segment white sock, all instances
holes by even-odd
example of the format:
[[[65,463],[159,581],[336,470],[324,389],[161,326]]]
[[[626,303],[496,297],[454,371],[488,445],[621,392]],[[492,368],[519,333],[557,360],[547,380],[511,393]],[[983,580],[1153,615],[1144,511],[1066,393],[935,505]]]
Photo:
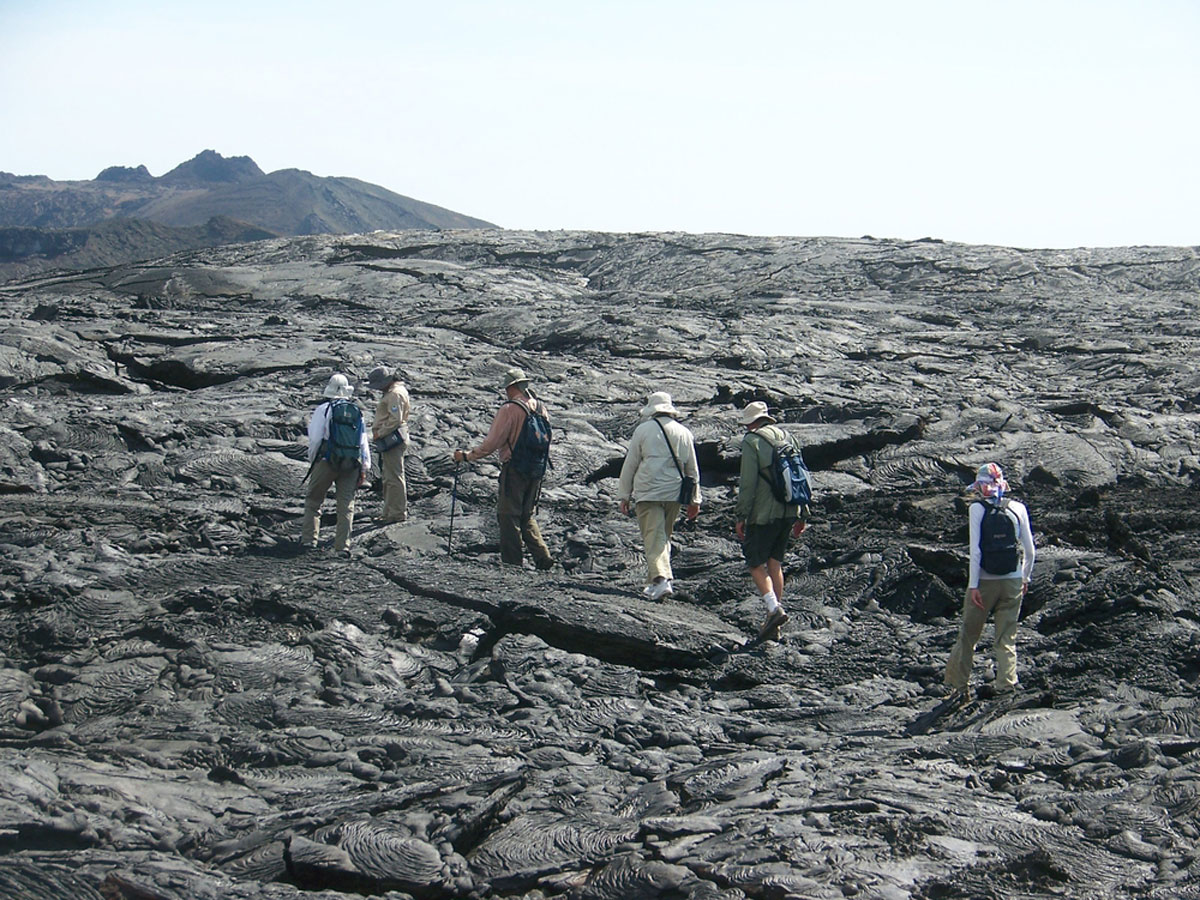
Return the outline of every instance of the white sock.
[[[779,607],[779,603],[773,589],[762,595],[762,600],[766,605],[768,614],[772,613]]]

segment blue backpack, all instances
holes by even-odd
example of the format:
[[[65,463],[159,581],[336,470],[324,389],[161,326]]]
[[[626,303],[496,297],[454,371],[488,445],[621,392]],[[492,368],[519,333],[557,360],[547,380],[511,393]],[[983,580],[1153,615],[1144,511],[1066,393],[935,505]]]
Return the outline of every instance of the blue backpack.
[[[786,505],[808,505],[812,498],[812,492],[809,471],[805,465],[801,451],[790,436],[785,434],[783,441],[777,444],[767,439],[765,435],[760,435],[772,448],[771,461],[765,476],[760,468],[759,476],[765,478],[775,499]]]
[[[525,419],[512,450],[511,462],[517,470],[529,478],[534,479],[543,478],[549,462],[549,449],[551,441],[551,428],[547,417],[541,411],[540,404],[537,411],[532,410],[522,401],[510,400],[505,403],[513,403],[521,407],[525,414]]]
[[[361,439],[364,428],[361,409],[356,404],[348,400],[335,400],[330,403],[328,436],[325,442],[324,457],[334,469],[340,472],[347,472],[361,467]]]

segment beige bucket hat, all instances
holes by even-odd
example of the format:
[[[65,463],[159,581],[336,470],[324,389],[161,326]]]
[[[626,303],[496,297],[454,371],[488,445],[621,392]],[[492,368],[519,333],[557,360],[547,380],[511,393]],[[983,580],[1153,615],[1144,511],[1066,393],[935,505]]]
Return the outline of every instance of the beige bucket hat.
[[[775,423],[777,420],[769,414],[767,404],[761,401],[755,401],[747,404],[745,408],[741,411],[739,418],[739,423],[743,426],[748,426],[761,419],[765,419],[769,423]]]
[[[666,392],[653,392],[648,396],[647,401],[640,414],[642,418],[649,418],[663,413],[678,418],[680,413],[673,405],[671,395]]]
[[[515,385],[519,387],[524,384],[527,384],[529,380],[521,368],[513,367],[506,370],[503,380],[502,389],[506,390],[509,387]]]

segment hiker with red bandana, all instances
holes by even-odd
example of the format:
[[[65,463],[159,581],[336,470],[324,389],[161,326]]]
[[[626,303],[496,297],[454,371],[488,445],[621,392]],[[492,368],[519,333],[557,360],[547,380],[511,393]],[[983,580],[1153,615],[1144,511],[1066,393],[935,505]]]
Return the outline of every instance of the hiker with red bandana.
[[[989,463],[978,469],[976,479],[970,487],[980,495],[969,506],[969,560],[968,583],[959,635],[946,666],[944,681],[956,694],[965,694],[970,680],[974,650],[989,615],[994,613],[995,692],[999,694],[1013,693],[1017,688],[1016,635],[1022,601],[1030,583],[1035,557],[1035,547],[1027,509],[1021,502],[1006,496],[1009,487],[999,464]]]

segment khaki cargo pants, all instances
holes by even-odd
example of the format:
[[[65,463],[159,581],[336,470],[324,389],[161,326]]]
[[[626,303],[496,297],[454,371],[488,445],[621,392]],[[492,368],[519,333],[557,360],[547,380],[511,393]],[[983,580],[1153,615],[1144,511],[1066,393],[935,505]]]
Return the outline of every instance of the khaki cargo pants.
[[[334,545],[335,552],[348,549],[354,513],[354,497],[360,473],[357,468],[347,472],[338,472],[325,459],[319,459],[312,469],[308,491],[306,495],[301,539],[301,543],[307,547],[316,545],[318,539],[320,510],[330,486],[335,488],[337,514]]]
[[[499,480],[497,513],[500,535],[500,549],[502,563],[520,566],[523,558],[522,539],[528,548],[535,563],[539,568],[547,568],[553,562],[550,552],[541,535],[539,527],[534,515],[540,494],[542,479],[530,479],[508,463],[502,466]]]
[[[980,579],[979,587],[984,609],[977,608],[970,600],[969,593],[964,599],[962,620],[957,641],[949,657],[944,678],[945,683],[957,689],[968,686],[973,665],[973,655],[989,614],[995,613],[994,653],[996,669],[995,687],[1001,690],[1014,687],[1017,683],[1016,660],[1016,636],[1023,595],[1021,578]]]

